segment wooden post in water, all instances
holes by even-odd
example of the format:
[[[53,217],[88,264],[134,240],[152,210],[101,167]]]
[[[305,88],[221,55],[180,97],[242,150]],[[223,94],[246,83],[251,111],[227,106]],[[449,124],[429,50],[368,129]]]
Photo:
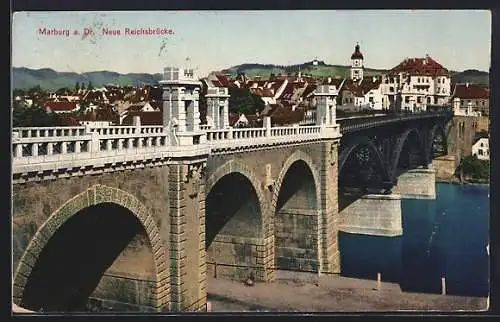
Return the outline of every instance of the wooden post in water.
[[[444,276],[441,279],[441,293],[442,295],[446,295],[446,280]]]
[[[381,290],[381,273],[377,273],[377,290]]]

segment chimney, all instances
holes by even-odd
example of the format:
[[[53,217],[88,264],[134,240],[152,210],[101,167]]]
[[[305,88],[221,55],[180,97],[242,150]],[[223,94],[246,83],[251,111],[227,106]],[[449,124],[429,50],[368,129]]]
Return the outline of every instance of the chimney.
[[[469,86],[469,83],[467,81],[466,83],[466,88],[470,87]]]

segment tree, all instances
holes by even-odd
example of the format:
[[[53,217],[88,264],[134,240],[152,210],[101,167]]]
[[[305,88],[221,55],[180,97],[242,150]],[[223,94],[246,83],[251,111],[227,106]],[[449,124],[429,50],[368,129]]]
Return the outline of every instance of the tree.
[[[77,81],[75,86],[75,90],[78,91],[80,90],[80,85],[78,81]]]
[[[45,109],[35,104],[30,107],[26,107],[19,103],[15,101],[13,108],[13,127],[35,127],[56,126],[60,125],[60,119],[58,115],[54,113],[47,113]]]
[[[244,114],[254,114],[258,111],[260,113],[264,108],[265,104],[260,97],[250,92],[246,89],[242,88],[229,88],[229,94],[231,95],[229,99],[229,111],[233,113]]]
[[[14,98],[18,96],[22,96],[21,97],[25,95],[25,91],[22,89],[14,89],[13,92],[13,96]]]
[[[91,81],[89,81],[87,88],[88,90],[92,90],[94,88]]]
[[[467,156],[462,158],[460,163],[456,170],[456,174],[465,179],[468,180],[472,179],[474,181],[481,180],[479,181],[489,180],[490,174],[490,164],[489,160],[481,160],[475,156]]]

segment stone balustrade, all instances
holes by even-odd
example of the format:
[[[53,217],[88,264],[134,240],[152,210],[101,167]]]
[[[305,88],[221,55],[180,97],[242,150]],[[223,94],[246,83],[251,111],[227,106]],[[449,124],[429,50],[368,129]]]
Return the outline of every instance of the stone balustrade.
[[[216,130],[205,130],[208,126],[204,128],[207,139],[206,144],[182,146],[176,146],[170,142],[170,133],[166,132],[162,126],[115,126],[107,127],[16,128],[13,131],[12,142],[13,174],[39,173],[69,169],[135,162],[139,162],[154,159],[176,158],[202,154],[209,154],[211,150],[252,148],[258,146],[304,142],[312,140],[317,140],[332,134],[336,136],[340,135],[339,126],[331,127],[327,132],[325,126],[307,126],[247,128],[239,129],[232,128]]]
[[[76,127],[34,127],[12,128],[13,138],[35,138],[42,137],[44,138],[53,137],[83,136],[87,134],[86,128],[82,126]]]

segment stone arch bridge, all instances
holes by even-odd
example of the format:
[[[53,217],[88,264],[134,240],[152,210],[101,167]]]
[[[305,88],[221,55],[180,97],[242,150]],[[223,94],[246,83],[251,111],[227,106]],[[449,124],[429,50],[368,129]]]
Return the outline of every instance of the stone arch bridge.
[[[192,128],[190,144],[173,144],[167,128],[148,126],[97,128],[14,128],[13,146],[13,302],[30,310],[59,311],[85,310],[89,302],[117,309],[147,311],[191,311],[206,310],[206,276],[236,279],[251,277],[258,281],[272,282],[277,268],[321,273],[339,273],[341,265],[338,244],[338,231],[389,236],[402,235],[400,197],[431,197],[435,196],[433,170],[427,168],[434,156],[446,153],[446,132],[450,115],[444,112],[338,120],[339,124],[283,127],[271,127],[269,122],[261,128],[239,129],[222,129]]]

